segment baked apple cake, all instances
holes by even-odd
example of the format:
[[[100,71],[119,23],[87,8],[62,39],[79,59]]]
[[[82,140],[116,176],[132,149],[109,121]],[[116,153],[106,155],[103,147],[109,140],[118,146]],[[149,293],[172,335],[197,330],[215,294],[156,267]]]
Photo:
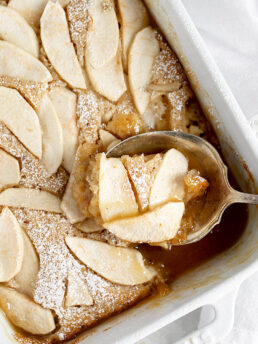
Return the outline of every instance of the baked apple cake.
[[[161,250],[170,249],[174,242],[183,241],[185,233],[194,227],[194,222],[187,212],[188,205],[196,199],[200,211],[209,183],[198,170],[189,168],[187,157],[174,148],[163,154],[128,156],[115,159],[106,157],[105,152],[116,143],[133,135],[153,130],[176,130],[198,135],[215,142],[211,128],[202,113],[179,61],[156,26],[141,0],[1,0],[0,11],[0,270],[0,307],[16,330],[15,338],[19,343],[52,344],[69,340],[101,320],[128,308],[158,290],[166,290],[166,279],[161,268],[145,255],[140,248],[143,243],[151,249],[156,245]]]

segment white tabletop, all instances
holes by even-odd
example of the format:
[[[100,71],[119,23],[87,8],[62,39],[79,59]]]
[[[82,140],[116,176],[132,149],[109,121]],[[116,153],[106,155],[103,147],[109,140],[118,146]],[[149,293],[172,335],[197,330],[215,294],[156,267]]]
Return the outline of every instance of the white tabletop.
[[[258,0],[182,0],[185,6],[218,65],[244,113],[251,124],[256,131],[258,137]],[[232,331],[222,342],[213,344],[258,344],[258,272],[242,284],[239,290],[236,302],[234,326]],[[164,329],[140,342],[146,344],[174,344],[173,333],[182,331],[182,327],[192,326],[200,315],[196,313],[195,318],[193,317],[175,325],[168,326]]]

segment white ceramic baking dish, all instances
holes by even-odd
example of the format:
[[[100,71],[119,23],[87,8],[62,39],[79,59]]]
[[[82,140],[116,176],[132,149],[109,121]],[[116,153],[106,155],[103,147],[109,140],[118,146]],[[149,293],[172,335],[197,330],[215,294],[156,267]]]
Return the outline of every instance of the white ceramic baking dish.
[[[258,207],[250,207],[248,224],[244,234],[238,242],[229,250],[219,255],[177,280],[173,285],[173,291],[166,297],[145,302],[107,321],[83,335],[76,343],[87,344],[131,344],[136,342],[188,313],[205,305],[213,305],[216,313],[214,321],[201,331],[197,331],[184,338],[180,339],[177,343],[187,344],[194,343],[214,343],[223,338],[230,329],[233,321],[235,294],[242,281],[258,269]],[[258,183],[258,142],[239,107],[197,31],[180,0],[146,0],[146,4],[171,45],[179,57],[186,71],[194,89],[208,118],[213,124],[221,143],[225,157],[239,183],[245,191],[254,191]],[[2,326],[0,333],[0,344],[12,344],[12,329],[7,323],[3,315],[0,319]],[[173,343],[173,333],[171,333],[171,343]]]

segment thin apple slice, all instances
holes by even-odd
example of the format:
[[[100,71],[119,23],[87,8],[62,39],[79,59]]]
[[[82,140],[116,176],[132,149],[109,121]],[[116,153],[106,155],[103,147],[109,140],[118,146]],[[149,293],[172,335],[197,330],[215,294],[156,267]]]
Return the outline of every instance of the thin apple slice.
[[[156,274],[153,268],[145,267],[143,258],[140,252],[135,249],[129,248],[111,246],[111,245],[98,241],[83,238],[67,236],[66,243],[73,253],[85,264],[91,269],[111,282],[124,285],[135,285],[145,283],[151,280]]]
[[[61,213],[60,202],[59,198],[46,191],[42,191],[37,189],[21,188],[9,188],[0,193],[0,205],[4,206],[24,208],[28,208],[36,210],[42,210],[57,213]]]
[[[0,57],[1,55],[0,64],[0,76],[7,76],[19,79],[23,81],[44,82],[48,82],[52,80],[52,76],[46,67],[36,58],[29,53],[22,49],[8,42],[4,41],[0,41]]]
[[[58,2],[49,1],[44,10],[41,20],[41,37],[43,46],[48,57],[53,66],[63,79],[72,87],[77,88],[86,89],[85,80],[70,37],[68,25],[65,12]]]
[[[110,146],[112,146],[120,142],[122,140],[117,139],[114,135],[105,130],[101,129],[100,128],[99,134],[100,140],[102,144],[102,145],[105,150],[106,151],[112,147]]]
[[[103,152],[100,159],[99,176],[99,207],[102,219],[106,222],[116,218],[121,218],[131,216],[138,214],[138,206],[125,168],[120,160],[115,158],[109,158],[108,160]]]
[[[54,174],[62,163],[63,155],[63,134],[61,125],[58,117],[54,107],[47,93],[45,93],[41,99],[39,106],[37,111],[42,131],[42,148],[43,148],[41,160],[46,170],[50,175]]]
[[[0,119],[8,128],[24,145],[27,149],[37,157],[41,159],[42,153],[42,141],[41,130],[39,121],[38,117],[36,113],[33,109],[16,90],[9,88],[4,87],[0,87]]]
[[[121,28],[122,34],[123,57],[124,67],[127,71],[127,63],[128,51],[134,37],[136,33],[149,25],[149,17],[146,8],[141,0],[118,0],[118,5],[120,13],[122,20],[122,24]]]
[[[86,281],[79,276],[78,274],[71,272],[70,272],[68,276],[68,281],[66,298],[65,303],[66,308],[67,307],[76,306],[80,306],[85,305],[89,306],[93,304],[93,300],[88,288]]]
[[[91,17],[91,24],[90,28],[88,32],[87,41],[87,58],[88,62],[93,68],[98,69],[104,66],[114,58],[117,54],[119,43],[119,31],[118,22],[115,11],[113,2],[109,0],[110,1],[103,2],[103,0],[96,0],[91,2],[88,10]]]
[[[20,174],[20,169],[18,160],[13,157],[4,151],[4,150],[0,149],[0,167],[1,165],[0,174],[0,188],[8,186],[13,186],[19,183],[21,177]]]
[[[8,6],[14,9],[18,12],[32,25],[36,27],[38,27],[40,23],[40,18],[42,14],[46,4],[47,4],[48,0],[10,0],[8,4]],[[58,0],[62,7],[64,7],[72,0]]]
[[[4,208],[0,216],[0,282],[6,282],[10,280],[21,270],[24,253],[24,247],[22,231],[14,215],[8,208]]]
[[[15,284],[16,288],[20,293],[25,294],[32,298],[35,285],[39,269],[39,260],[33,244],[23,229],[22,233],[23,237],[24,249],[24,255],[21,269],[18,274],[14,277],[13,281]]]
[[[76,228],[77,228],[83,232],[87,233],[98,232],[103,230],[104,228],[97,223],[94,219],[89,218],[82,222],[76,224]]]
[[[151,27],[147,27],[142,30],[136,34],[134,39],[129,50],[128,59],[128,70],[129,84],[132,95],[137,109],[141,115],[143,115],[149,103],[150,99],[150,94],[147,90],[147,87],[150,82],[152,69],[154,58],[158,55],[159,51],[159,44],[155,36],[155,32]]]
[[[151,211],[138,216],[127,218],[105,223],[103,226],[119,238],[126,241],[131,242],[155,243],[172,239],[176,234],[180,226],[185,207],[183,202],[170,202]]]
[[[39,22],[41,15],[48,0],[10,0],[8,4],[8,6],[14,9],[18,12],[32,25],[37,27],[39,26]]]
[[[78,144],[78,130],[76,122],[76,94],[66,88],[60,87],[62,88],[56,88],[49,94],[58,116],[61,123],[63,135],[63,165],[66,170],[71,174],[75,155],[77,150]]]
[[[97,69],[93,67],[88,61],[87,54],[88,56],[88,50],[86,46],[85,62],[87,73],[92,85],[96,91],[111,101],[116,101],[123,95],[127,88],[125,82],[120,53],[103,66]]]
[[[10,288],[0,286],[0,305],[9,320],[16,326],[32,334],[37,335],[45,335],[51,332],[55,329],[55,322],[52,313],[49,309],[45,309],[33,301],[28,297]]]
[[[72,189],[74,181],[74,177],[71,173],[68,183],[66,187],[65,193],[62,200],[61,204],[61,208],[63,212],[71,224],[72,224],[83,221],[86,217],[81,211],[78,206],[72,194]]]
[[[183,200],[184,194],[184,178],[187,172],[188,168],[188,161],[182,153],[175,149],[171,149],[166,152],[157,173],[150,191],[149,204],[150,210],[157,206],[166,202],[174,200]]]
[[[38,57],[39,53],[39,45],[37,37],[33,29],[19,13],[9,7],[4,6],[0,6],[0,35],[2,39],[11,43],[21,48],[36,57]]]

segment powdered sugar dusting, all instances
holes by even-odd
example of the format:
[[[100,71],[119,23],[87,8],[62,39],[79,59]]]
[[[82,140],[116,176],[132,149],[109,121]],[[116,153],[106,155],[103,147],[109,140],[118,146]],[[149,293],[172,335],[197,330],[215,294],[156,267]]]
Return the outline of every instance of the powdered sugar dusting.
[[[21,186],[39,188],[53,193],[58,195],[62,194],[68,179],[68,175],[63,168],[59,168],[56,174],[49,176],[49,175],[40,161],[36,158],[29,152],[26,149],[8,129],[0,121],[0,147],[10,154],[15,157],[20,161],[21,177],[20,184]]]
[[[72,40],[76,46],[77,54],[79,61],[82,66],[84,65],[84,52],[86,44],[87,34],[88,27],[91,21],[91,19],[88,13],[88,9],[92,0],[71,0],[67,7],[67,15],[69,22],[69,27]]]
[[[0,86],[8,87],[17,89],[29,103],[30,103],[35,107],[37,107],[43,94],[45,93],[48,87],[48,83],[37,83],[29,81],[22,81],[18,79],[6,76],[0,76]]]
[[[157,84],[163,84],[172,83],[176,81],[182,81],[187,80],[183,69],[177,57],[165,41],[163,37],[157,31],[156,36],[157,40],[158,39],[160,47],[160,53],[156,57],[154,61],[152,73],[152,83]]]
[[[89,91],[84,93],[80,93],[78,97],[77,109],[77,113],[78,119],[77,124],[80,130],[79,138],[81,143],[86,141],[92,143],[96,142],[98,138],[98,132],[101,127],[101,116],[98,97],[93,91]]]
[[[62,215],[47,213],[43,211],[13,208],[12,210],[18,221],[26,230],[39,255],[40,263],[40,269],[34,293],[34,300],[46,308],[52,309],[58,317],[59,328],[56,333],[43,340],[45,344],[51,343],[56,338],[64,340],[69,338],[70,335],[80,331],[84,327],[90,326],[93,322],[104,316],[108,316],[114,312],[121,310],[150,292],[150,285],[130,287],[117,285],[112,284],[89,270],[76,259],[69,251],[65,243],[65,236],[70,235],[83,236],[83,234],[70,224]],[[67,277],[70,271],[86,282],[94,303],[92,306],[70,307],[64,307]],[[32,339],[26,343],[38,343]],[[22,343],[27,342],[23,340]]]

